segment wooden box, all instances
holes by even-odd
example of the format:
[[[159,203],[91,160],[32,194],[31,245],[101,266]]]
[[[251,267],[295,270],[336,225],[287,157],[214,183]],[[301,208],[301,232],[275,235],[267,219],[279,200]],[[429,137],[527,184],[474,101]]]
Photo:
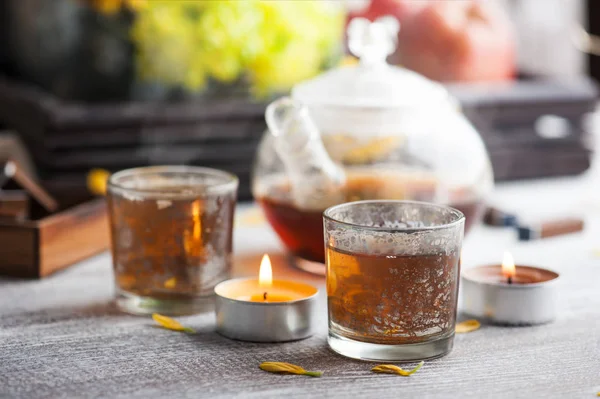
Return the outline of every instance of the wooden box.
[[[0,124],[17,132],[32,156],[44,184],[56,184],[86,190],[85,179],[90,169],[101,168],[113,172],[134,167],[157,165],[192,165],[210,167],[225,170],[237,175],[241,179],[237,197],[243,200],[251,199],[250,174],[255,153],[266,127],[264,116],[266,103],[252,103],[245,97],[231,97],[174,101],[139,101],[104,103],[86,103],[61,99],[45,91],[30,85],[0,77]]]
[[[107,249],[110,242],[106,204],[104,198],[83,201],[71,206],[67,206],[55,213],[50,215],[44,214],[40,209],[32,209],[32,219],[20,222],[0,220],[0,275],[31,278],[42,278],[84,259]]]
[[[519,79],[510,84],[457,84],[447,85],[450,92],[460,101],[463,111],[479,132],[488,150],[494,170],[494,176],[497,181],[556,176],[575,175],[583,172],[591,166],[591,153],[586,143],[585,116],[595,110],[599,93],[597,85],[591,80],[583,77],[569,80],[547,79],[523,74]]]

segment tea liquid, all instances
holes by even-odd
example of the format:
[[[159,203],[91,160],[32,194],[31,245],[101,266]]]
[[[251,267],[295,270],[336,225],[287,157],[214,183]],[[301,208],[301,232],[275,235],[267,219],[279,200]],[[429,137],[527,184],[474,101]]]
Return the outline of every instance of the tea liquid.
[[[436,254],[412,256],[378,256],[343,252],[338,249],[327,247],[327,284],[329,323],[331,332],[350,339],[372,343],[389,344],[406,344],[423,342],[445,334],[451,334],[455,326],[459,268],[459,254]]]
[[[289,185],[285,183],[279,182],[266,187],[257,194],[257,200],[263,209],[269,222],[291,253],[307,260],[324,263],[325,258],[322,213],[325,209],[306,210],[297,208],[292,201]],[[348,174],[345,190],[346,201],[381,199],[410,200],[432,201],[435,197],[436,181],[425,177],[412,177],[401,174],[389,173],[382,175],[361,172]],[[470,195],[468,190],[457,189],[449,196],[453,199],[449,205],[461,211],[466,216],[465,233],[482,215],[485,206],[480,198],[474,198]]]
[[[211,295],[214,286],[227,278],[230,268],[232,243],[231,228],[233,221],[233,209],[235,205],[235,194],[229,194],[210,198],[168,199],[151,199],[130,198],[110,193],[108,197],[111,219],[112,250],[115,278],[118,289],[135,295],[166,299],[178,299],[189,297]],[[162,187],[153,187],[155,191],[160,192]],[[170,185],[169,191],[176,190]],[[180,190],[185,193],[185,186]]]

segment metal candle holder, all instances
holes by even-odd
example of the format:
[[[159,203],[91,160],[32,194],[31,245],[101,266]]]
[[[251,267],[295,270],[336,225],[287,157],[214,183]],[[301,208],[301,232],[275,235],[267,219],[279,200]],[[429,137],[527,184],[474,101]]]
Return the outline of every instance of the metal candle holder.
[[[298,340],[306,338],[313,335],[316,316],[318,290],[314,287],[304,283],[288,281],[275,281],[274,289],[278,282],[293,288],[305,295],[298,299],[282,302],[258,302],[240,299],[236,292],[241,285],[251,285],[258,282],[254,279],[235,279],[220,283],[215,287],[216,299],[216,316],[217,332],[226,337],[238,340],[254,342],[282,342]]]
[[[471,315],[497,324],[514,325],[531,325],[547,323],[555,319],[558,299],[558,286],[559,274],[549,270],[527,266],[516,266],[517,273],[526,273],[535,277],[529,282],[509,284],[507,280],[489,278],[493,273],[501,276],[500,265],[491,265],[462,270],[461,287],[465,312]]]

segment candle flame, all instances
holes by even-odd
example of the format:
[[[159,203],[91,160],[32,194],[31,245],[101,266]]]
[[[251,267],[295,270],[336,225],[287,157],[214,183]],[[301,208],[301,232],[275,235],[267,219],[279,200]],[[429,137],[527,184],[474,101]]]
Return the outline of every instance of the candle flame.
[[[505,277],[510,278],[514,277],[516,273],[515,265],[513,257],[510,253],[506,251],[504,254],[502,265],[502,273]]]
[[[259,273],[259,286],[264,288],[268,288],[272,286],[272,269],[271,262],[269,257],[266,253],[262,259],[260,266]]]

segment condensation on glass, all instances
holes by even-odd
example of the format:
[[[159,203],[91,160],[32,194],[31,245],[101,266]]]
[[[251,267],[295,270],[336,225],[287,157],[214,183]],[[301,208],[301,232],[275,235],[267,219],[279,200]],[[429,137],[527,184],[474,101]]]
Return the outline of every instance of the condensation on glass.
[[[156,312],[168,314],[187,314],[199,312],[206,304],[205,298],[212,295],[214,286],[228,277],[231,265],[232,243],[232,229],[238,182],[237,177],[226,172],[207,168],[180,166],[161,166],[132,169],[116,173],[110,179],[108,187],[108,202],[110,217],[114,273],[118,305],[125,311],[144,314]]]
[[[329,329],[328,343],[336,351],[346,356],[368,360],[393,361],[415,360],[439,357],[449,352],[452,347],[456,317],[460,256],[465,217],[460,211],[445,206],[409,201],[359,201],[331,207],[324,213]]]

